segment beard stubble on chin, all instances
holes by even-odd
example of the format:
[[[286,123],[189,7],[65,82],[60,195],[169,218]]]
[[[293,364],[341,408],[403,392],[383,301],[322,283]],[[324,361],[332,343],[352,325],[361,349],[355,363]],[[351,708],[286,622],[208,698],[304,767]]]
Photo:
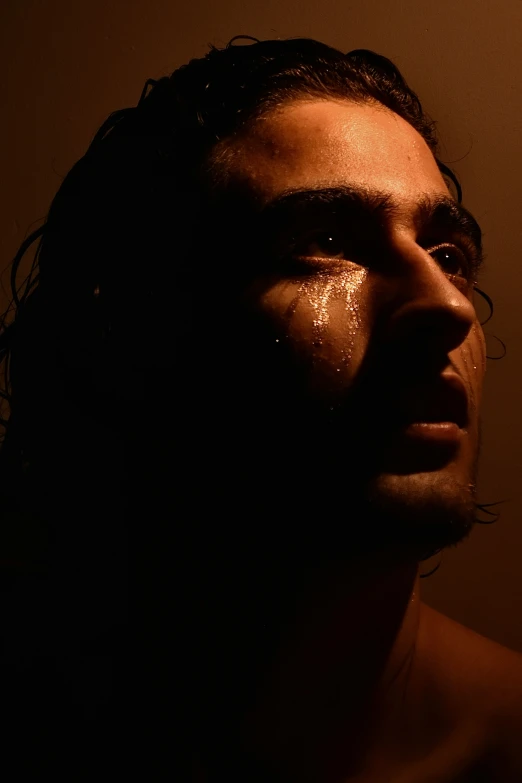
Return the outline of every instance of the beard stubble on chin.
[[[455,546],[467,538],[471,532],[475,520],[474,485],[457,478],[454,474],[442,470],[425,473],[413,473],[406,475],[382,474],[369,482],[364,491],[363,506],[368,509],[367,528],[364,544],[371,548],[372,535],[378,540],[377,546],[385,551],[405,553],[417,560],[425,559],[447,547]]]
[[[476,512],[473,487],[441,471],[397,476],[379,475],[363,483],[344,478],[337,480],[332,474],[324,480],[305,481],[288,477],[287,494],[283,490],[273,499],[269,494],[259,504],[249,523],[251,533],[257,531],[265,541],[272,541],[272,554],[286,558],[337,559],[356,560],[360,556],[380,553],[415,560],[423,560],[450,546],[455,546],[468,537],[474,525]]]

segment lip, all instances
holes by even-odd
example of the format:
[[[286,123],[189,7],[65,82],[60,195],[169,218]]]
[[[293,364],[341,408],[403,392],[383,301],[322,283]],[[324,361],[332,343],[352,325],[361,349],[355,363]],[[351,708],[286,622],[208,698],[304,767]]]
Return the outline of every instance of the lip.
[[[467,390],[460,376],[454,373],[446,373],[428,382],[423,380],[398,390],[396,400],[397,422],[403,432],[411,438],[423,440],[456,440],[469,423],[469,414]]]
[[[386,440],[381,457],[380,464],[382,469],[401,474],[439,470],[443,468],[458,457],[466,432],[455,422],[445,421],[443,422],[413,422],[394,430]]]
[[[415,422],[408,425],[402,432],[403,437],[416,441],[423,442],[431,442],[450,445],[458,443],[463,435],[463,429],[455,422]]]

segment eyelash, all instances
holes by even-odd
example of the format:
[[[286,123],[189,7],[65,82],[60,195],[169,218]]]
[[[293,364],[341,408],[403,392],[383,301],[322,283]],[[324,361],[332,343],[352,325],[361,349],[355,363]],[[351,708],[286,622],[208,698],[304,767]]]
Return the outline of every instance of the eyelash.
[[[438,251],[446,248],[450,249],[454,249],[458,250],[460,256],[464,259],[460,266],[465,269],[464,274],[460,275],[455,275],[463,278],[468,279],[470,275],[471,267],[472,266],[466,254],[459,248],[455,245],[451,243],[441,243],[433,247],[427,248],[427,251],[430,255]]]
[[[454,243],[449,242],[445,242],[432,246],[427,247],[426,250],[431,254],[446,248],[457,251],[461,258],[461,266],[465,274],[448,273],[453,277],[469,280],[473,278],[473,283],[476,284],[476,278],[481,259],[477,258],[476,250],[472,242],[463,237],[461,240],[462,247]],[[292,247],[292,251],[298,246],[302,248],[322,237],[328,237],[335,236],[333,232],[323,231],[319,231],[314,234],[309,235],[307,239],[300,243],[295,243]],[[316,255],[307,255],[301,252],[299,253],[290,253],[291,260],[307,259],[311,261],[317,258],[329,258],[328,256]],[[338,262],[343,263],[343,259],[332,257],[334,263]]]

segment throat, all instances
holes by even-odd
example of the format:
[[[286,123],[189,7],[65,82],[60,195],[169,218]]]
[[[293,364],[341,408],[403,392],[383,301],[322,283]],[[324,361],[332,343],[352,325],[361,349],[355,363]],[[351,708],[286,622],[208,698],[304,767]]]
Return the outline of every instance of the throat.
[[[263,663],[254,697],[235,722],[236,736],[228,738],[227,746],[241,749],[240,757],[251,760],[251,768],[266,769],[266,775],[284,772],[283,779],[328,783],[352,773],[366,763],[378,745],[394,745],[408,704],[411,673],[414,665],[419,617],[418,572],[416,563],[385,568],[381,563],[365,563],[348,573],[342,565],[330,564],[312,573],[296,605],[292,619]]]

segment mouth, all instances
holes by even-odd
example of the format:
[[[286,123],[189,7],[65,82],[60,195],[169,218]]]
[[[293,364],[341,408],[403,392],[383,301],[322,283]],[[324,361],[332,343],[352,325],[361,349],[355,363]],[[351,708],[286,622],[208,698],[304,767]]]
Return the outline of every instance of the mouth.
[[[455,423],[456,422],[414,422],[403,428],[397,433],[394,441],[400,445],[404,451],[419,454],[426,452],[439,452],[442,456],[453,457],[457,453],[465,431]]]
[[[467,392],[464,383],[458,375],[452,373],[440,376],[430,383],[420,382],[397,392],[395,409],[397,413],[396,421],[400,429],[419,435],[423,433],[436,437],[438,432],[441,437],[444,432],[448,433],[466,429],[469,424],[469,416]]]
[[[404,472],[439,469],[455,458],[459,451],[469,423],[468,397],[465,385],[458,375],[452,373],[441,376],[430,382],[423,381],[397,390],[393,397],[393,402],[388,409],[390,415],[385,418],[385,428],[388,432],[389,437],[385,437],[384,455],[389,467]]]

